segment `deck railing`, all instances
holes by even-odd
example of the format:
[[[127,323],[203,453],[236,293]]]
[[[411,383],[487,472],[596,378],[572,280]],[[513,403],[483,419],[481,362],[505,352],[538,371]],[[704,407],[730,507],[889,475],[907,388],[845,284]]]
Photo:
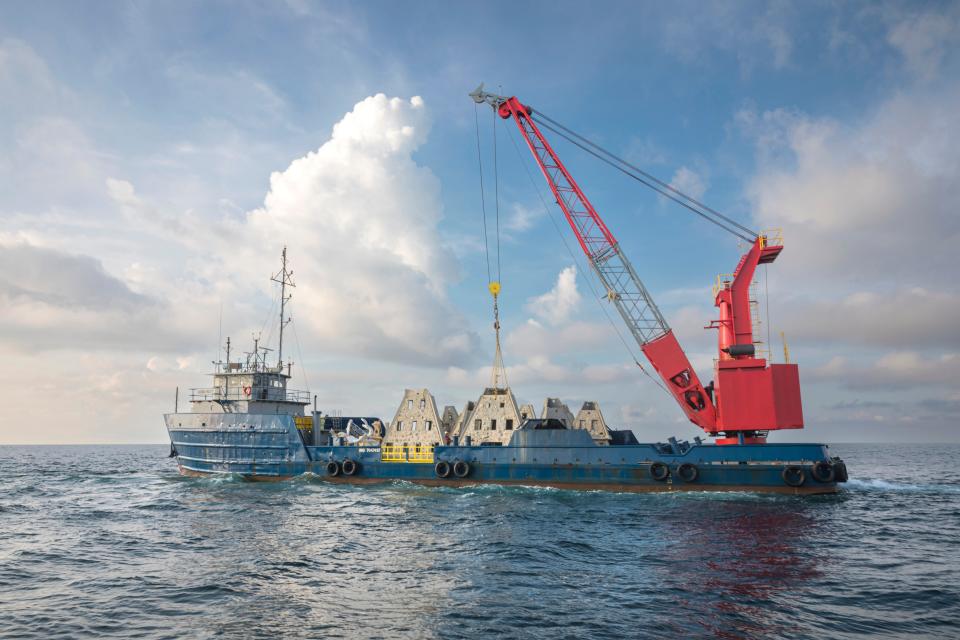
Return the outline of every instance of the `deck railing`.
[[[433,463],[434,459],[433,446],[415,445],[383,445],[380,450],[382,462],[428,463]]]
[[[191,389],[190,401],[239,401],[243,400],[252,401],[290,402],[307,404],[311,401],[309,391],[292,390],[270,387],[259,387],[255,386],[252,388],[248,387],[236,388],[199,388]]]

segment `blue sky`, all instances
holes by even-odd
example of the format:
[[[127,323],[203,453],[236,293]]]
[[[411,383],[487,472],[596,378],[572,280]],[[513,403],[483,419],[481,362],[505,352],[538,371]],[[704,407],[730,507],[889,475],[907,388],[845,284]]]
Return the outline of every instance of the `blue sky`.
[[[772,336],[784,330],[801,372],[808,429],[778,438],[833,441],[956,440],[960,409],[960,288],[956,285],[960,154],[960,10],[956,3],[557,3],[318,3],[42,3],[0,6],[0,346],[7,363],[3,385],[17,392],[0,410],[0,442],[162,442],[161,412],[170,409],[174,387],[200,386],[216,348],[221,305],[224,333],[243,343],[264,324],[273,296],[267,281],[282,243],[288,243],[299,284],[295,300],[298,382],[319,395],[322,407],[390,418],[405,387],[429,387],[440,403],[460,406],[480,393],[492,352],[472,103],[465,95],[482,81],[522,100],[752,227],[784,227],[786,250],[767,275]],[[636,370],[588,289],[544,209],[510,141],[512,123],[497,121],[505,357],[517,398],[540,406],[547,395],[561,397],[575,410],[583,400],[599,400],[609,422],[649,439],[697,434],[666,397]],[[708,290],[715,274],[732,270],[741,251],[732,238],[559,141],[556,148],[635,263],[704,378],[708,378],[715,334],[700,329],[714,316]],[[480,110],[485,168],[492,168],[492,113]]]

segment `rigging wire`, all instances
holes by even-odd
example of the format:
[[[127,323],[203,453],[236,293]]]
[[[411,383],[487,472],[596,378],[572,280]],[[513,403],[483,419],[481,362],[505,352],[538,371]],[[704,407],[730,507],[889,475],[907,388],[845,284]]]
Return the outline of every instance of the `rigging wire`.
[[[599,307],[618,338],[634,362],[644,374],[648,377],[670,397],[673,397],[660,381],[649,373],[643,365],[623,335],[618,325],[613,319],[594,285],[593,278],[595,273],[590,269],[583,269],[581,262],[570,246],[555,217],[553,210],[549,207],[520,151],[512,130],[508,129],[510,139],[518,158],[546,213],[564,246],[574,262],[584,275],[584,279]]]
[[[731,227],[693,205],[697,202],[671,187],[667,190],[658,186],[662,182],[654,178],[650,179],[645,178],[645,173],[637,168],[638,175],[617,164],[618,160],[633,169],[633,166],[617,158],[616,161],[606,157],[588,146],[593,144],[588,141],[584,144],[572,136],[577,134],[568,135],[561,130],[542,120],[538,120],[540,125],[621,172],[654,190],[663,196],[679,204],[699,216],[731,234],[747,242],[753,242],[756,234],[748,229],[748,235]],[[729,223],[739,228],[746,228],[731,220]],[[722,219],[729,220],[726,216],[719,214]],[[689,202],[684,201],[680,196],[687,198]],[[603,151],[614,158],[613,154]],[[679,196],[672,193],[676,192]]]
[[[309,395],[311,388],[304,363],[298,335],[296,329],[296,325],[293,321],[293,316],[291,312],[291,319],[289,324],[292,328],[297,349],[297,355],[299,359],[300,367],[308,393]]]
[[[498,164],[497,141],[497,123],[498,119],[496,110],[492,110],[493,120],[493,158],[495,189],[496,232],[496,248],[497,282],[501,281],[500,239],[500,234],[499,215],[500,211],[499,192]]]
[[[684,193],[667,183],[603,148],[539,111],[533,114],[534,118],[538,116],[542,118],[604,154],[608,156],[615,161],[626,166],[662,187],[678,195],[704,210],[716,216],[753,237],[758,235],[753,230],[740,224],[733,219],[706,205],[694,198]]]
[[[773,357],[773,348],[771,342],[771,336],[770,332],[771,328],[770,320],[769,293],[769,272],[768,265],[764,264],[764,271],[765,300],[766,314],[767,344],[767,355],[771,362]]]
[[[475,104],[475,121],[478,163],[480,180],[480,187],[483,224],[483,232],[485,249],[487,276],[488,282],[492,281],[489,254],[489,249],[487,223],[485,204],[485,195],[480,138],[480,132],[478,110],[479,105]]]

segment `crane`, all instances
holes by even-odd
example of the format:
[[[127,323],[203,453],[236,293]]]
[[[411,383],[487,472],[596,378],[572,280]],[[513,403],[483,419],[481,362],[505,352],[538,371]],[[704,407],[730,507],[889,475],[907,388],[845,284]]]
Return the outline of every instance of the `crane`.
[[[722,219],[721,226],[750,242],[750,249],[742,256],[732,276],[720,280],[714,290],[714,303],[720,314],[707,328],[718,328],[718,352],[713,381],[704,386],[671,329],[619,243],[544,136],[535,118],[535,111],[515,98],[485,92],[482,83],[470,96],[478,104],[488,103],[502,119],[513,119],[539,167],[565,217],[606,292],[606,299],[613,304],[641,349],[689,420],[722,444],[763,444],[770,430],[803,428],[798,368],[796,364],[772,364],[756,356],[749,289],[758,265],[772,263],[784,248],[780,235],[755,233],[738,224],[646,174],[639,172],[674,193],[660,192],[702,216],[711,211]],[[585,145],[574,142],[602,160],[614,164],[599,154],[615,157],[577,135]],[[552,120],[547,119],[550,131],[574,133]]]

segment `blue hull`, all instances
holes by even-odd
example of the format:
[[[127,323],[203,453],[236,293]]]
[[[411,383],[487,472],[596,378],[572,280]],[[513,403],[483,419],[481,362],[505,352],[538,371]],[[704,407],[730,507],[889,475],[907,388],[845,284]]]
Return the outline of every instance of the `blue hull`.
[[[582,430],[517,431],[509,446],[437,446],[431,463],[382,461],[380,447],[334,446],[307,446],[290,415],[207,415],[202,428],[173,425],[179,413],[165,416],[173,451],[182,474],[191,475],[234,474],[254,480],[281,480],[308,473],[334,481],[359,483],[401,480],[431,485],[457,486],[481,483],[511,484],[594,490],[638,491],[715,490],[738,490],[801,494],[836,493],[837,483],[847,477],[841,461],[830,456],[826,444],[713,445],[680,443],[597,446]],[[465,477],[438,477],[437,462],[468,463]],[[838,470],[835,478],[823,482],[815,477],[814,466],[821,461]],[[356,463],[356,472],[346,477],[341,470],[346,459]],[[666,477],[656,479],[665,469],[653,467],[658,463],[666,467]],[[331,476],[330,462],[335,463],[337,476]]]

